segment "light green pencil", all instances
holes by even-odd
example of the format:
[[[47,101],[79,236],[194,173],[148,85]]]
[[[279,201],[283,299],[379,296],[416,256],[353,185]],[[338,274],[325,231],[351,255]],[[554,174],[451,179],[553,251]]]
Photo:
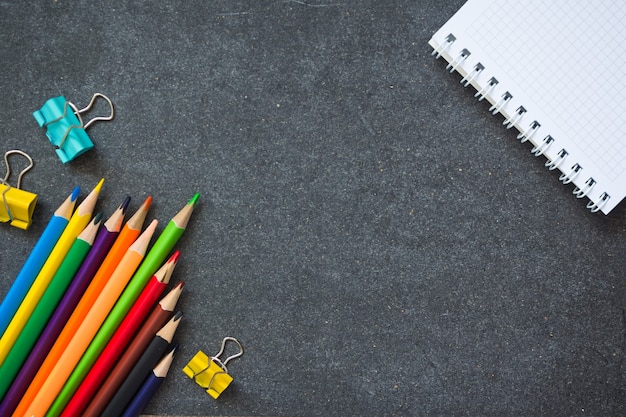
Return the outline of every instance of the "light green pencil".
[[[52,314],[92,246],[103,215],[98,213],[94,218],[76,238],[33,312],[8,354],[0,369],[0,400],[4,397],[14,379]]]
[[[151,248],[104,322],[77,365],[54,402],[46,414],[46,417],[58,417],[71,398],[126,315],[152,276],[162,264],[170,253],[184,232],[200,194],[196,193],[189,201],[184,208],[172,218]]]

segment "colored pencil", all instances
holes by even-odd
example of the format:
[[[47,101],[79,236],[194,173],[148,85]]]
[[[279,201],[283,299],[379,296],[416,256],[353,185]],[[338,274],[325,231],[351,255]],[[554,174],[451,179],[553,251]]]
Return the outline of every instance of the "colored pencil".
[[[133,340],[97,391],[83,415],[99,415],[107,405],[107,403],[115,392],[116,387],[122,384],[127,375],[156,334],[165,324],[170,318],[175,308],[184,287],[184,282],[179,282],[159,303],[153,310]]]
[[[174,357],[177,346],[174,346],[159,362],[148,376],[122,415],[122,417],[138,417],[149,402],[165,379],[170,368]]]
[[[101,188],[104,180],[102,179],[93,190],[77,208],[37,276],[5,331],[0,342],[0,365],[4,358],[15,342],[18,336],[40,300],[44,292],[70,248],[76,238],[89,223],[94,208]]]
[[[7,355],[6,359],[0,367],[0,400],[4,397],[8,389],[51,315],[93,244],[102,218],[102,214],[97,214],[92,221],[77,237],[43,295],[13,346]]]
[[[157,225],[157,221],[153,220],[152,222],[128,250],[101,292],[79,327],[48,375],[44,379],[42,386],[31,385],[27,391],[37,391],[30,403],[25,398],[20,402],[14,415],[35,416],[43,416],[47,411],[58,394],[72,371],[89,345],[96,333],[115,303],[144,256],[150,240]]]
[[[141,355],[139,359],[126,378],[116,391],[114,395],[101,415],[101,417],[118,417],[125,409],[135,395],[138,389],[168,348],[173,339],[174,335],[182,317],[182,312],[177,312],[172,318],[155,336],[149,345]]]
[[[82,381],[78,383],[73,381],[81,367],[81,363],[85,361],[85,355],[81,360],[73,372],[48,412],[48,416],[75,416],[80,415],[110,371],[162,293],[169,282],[181,252],[176,251],[164,265],[155,273],[138,299],[120,325],[107,345],[97,358]],[[75,385],[78,389],[72,389]],[[58,410],[63,410],[60,414]]]
[[[111,312],[94,340],[94,346],[104,346],[108,341],[113,333],[136,300],[150,278],[161,265],[169,254],[184,232],[200,194],[195,194],[185,207],[170,220],[150,250],[139,268],[131,280],[121,296],[119,301]]]
[[[148,280],[160,266],[169,254],[184,232],[186,228],[200,194],[196,193],[183,208],[169,222],[146,256],[143,262],[130,281],[122,294],[96,335],[85,354],[85,359],[81,365],[79,380],[82,379],[99,354],[109,341],[115,331],[147,284]]]
[[[73,211],[80,191],[80,187],[76,187],[61,205],[56,210],[41,235],[21,269],[5,297],[0,305],[0,336],[3,334],[45,262],[68,223]]]
[[[61,270],[61,267],[65,262],[70,255],[72,251],[73,246],[72,246],[63,260],[63,261],[57,270],[49,285],[50,285],[54,279],[59,279],[63,280],[66,278],[68,278],[67,284],[69,284],[74,275],[78,273],[78,266],[82,269],[83,265],[82,264],[83,260],[87,261],[86,257],[88,258],[90,254],[92,245],[93,247],[96,244],[92,242],[88,247],[89,251],[86,255],[82,256],[81,262],[76,265],[77,269],[73,271],[70,277],[67,271],[63,271],[63,277],[57,278],[58,275]],[[3,361],[5,356],[6,356],[2,346],[0,346],[0,363],[4,362]],[[63,291],[61,294],[61,298],[67,289],[67,285],[63,287]],[[46,321],[42,324],[44,327],[50,317],[50,316],[47,316]],[[30,352],[30,350],[33,346],[31,345],[26,353]],[[40,303],[44,301],[43,294]],[[71,266],[74,266],[74,263],[70,263]],[[58,304],[58,299],[54,305]],[[46,293],[47,289],[43,292]],[[86,247],[83,244],[82,247]],[[35,343],[37,340],[35,338]],[[102,218],[102,215],[99,216]],[[76,241],[73,243],[76,244]],[[97,243],[100,245],[100,242]],[[54,312],[54,309],[51,311]],[[41,330],[38,331],[41,333]],[[67,264],[66,267],[67,269]],[[34,315],[34,310],[33,313]]]
[[[31,391],[31,397],[25,396],[27,390],[30,384],[37,386],[43,383],[43,379],[50,371],[60,356],[64,348],[76,331],[83,317],[85,316],[103,287],[132,243],[138,238],[151,203],[149,196],[142,205],[124,226],[92,279],[88,277],[83,277],[84,282],[78,281],[80,271],[59,305],[13,383],[9,391],[0,405],[0,416],[9,415],[14,411],[21,399],[31,402],[35,392]],[[112,222],[110,226],[112,231],[116,230],[117,224],[122,219],[118,209],[106,223]]]

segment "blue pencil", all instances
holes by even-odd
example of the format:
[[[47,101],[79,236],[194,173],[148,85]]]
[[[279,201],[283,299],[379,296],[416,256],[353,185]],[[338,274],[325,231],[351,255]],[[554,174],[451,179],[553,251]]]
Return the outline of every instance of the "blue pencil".
[[[3,335],[16,312],[62,233],[67,225],[72,214],[80,191],[79,187],[76,187],[63,203],[59,207],[55,212],[23,266],[11,287],[0,305],[0,335]]]
[[[121,417],[138,417],[163,382],[172,363],[176,348],[176,345],[171,351],[164,356],[144,381],[139,390],[127,407]]]

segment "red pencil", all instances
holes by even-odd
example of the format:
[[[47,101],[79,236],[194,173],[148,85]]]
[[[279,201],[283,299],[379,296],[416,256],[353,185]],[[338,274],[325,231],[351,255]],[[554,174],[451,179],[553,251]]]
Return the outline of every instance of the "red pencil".
[[[87,406],[108,374],[124,351],[132,338],[168,284],[181,252],[176,251],[170,258],[153,276],[102,352],[77,390],[62,412],[61,417],[79,416]]]
[[[149,344],[159,330],[170,318],[175,308],[185,283],[179,282],[157,305],[153,310],[124,353],[101,385],[89,404],[82,414],[83,417],[94,416],[99,416],[106,407],[110,399],[115,393],[116,388],[122,383],[135,364],[141,354]]]

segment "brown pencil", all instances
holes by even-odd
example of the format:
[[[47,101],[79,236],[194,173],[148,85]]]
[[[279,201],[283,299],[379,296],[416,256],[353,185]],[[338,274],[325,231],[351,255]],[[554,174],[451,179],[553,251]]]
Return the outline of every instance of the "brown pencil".
[[[83,416],[99,416],[107,406],[110,399],[114,396],[117,389],[123,382],[155,335],[171,317],[182,291],[185,282],[179,282],[157,305],[153,310],[129,346],[105,380],[102,384],[86,409]]]

